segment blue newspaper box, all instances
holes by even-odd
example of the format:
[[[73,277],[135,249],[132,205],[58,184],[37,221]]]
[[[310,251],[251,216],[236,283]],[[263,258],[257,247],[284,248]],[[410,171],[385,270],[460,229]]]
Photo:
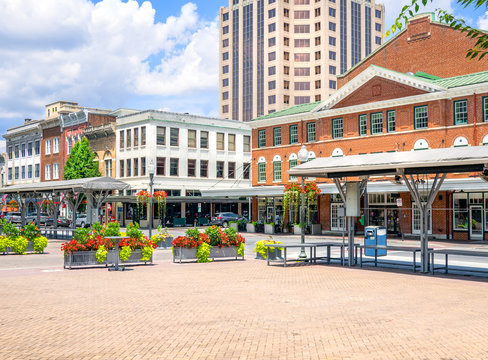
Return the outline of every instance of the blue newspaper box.
[[[386,236],[387,232],[385,227],[379,226],[369,226],[365,228],[365,234],[364,245],[369,246],[387,246],[387,238]],[[374,257],[376,251],[377,256],[387,256],[387,250],[380,250],[369,248],[365,248],[364,252],[365,256],[370,256]]]

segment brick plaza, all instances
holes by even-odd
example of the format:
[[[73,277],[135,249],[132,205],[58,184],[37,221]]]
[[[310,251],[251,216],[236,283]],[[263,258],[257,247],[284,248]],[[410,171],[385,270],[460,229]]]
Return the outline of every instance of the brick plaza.
[[[488,281],[484,278],[435,275],[416,275],[409,271],[350,268],[331,265],[280,267],[267,267],[265,262],[253,259],[250,245],[244,261],[223,261],[206,264],[172,264],[170,250],[155,250],[155,265],[134,267],[128,272],[110,272],[104,269],[63,270],[59,242],[51,241],[46,255],[0,256],[0,359],[488,359],[488,348],[486,338],[488,327]]]

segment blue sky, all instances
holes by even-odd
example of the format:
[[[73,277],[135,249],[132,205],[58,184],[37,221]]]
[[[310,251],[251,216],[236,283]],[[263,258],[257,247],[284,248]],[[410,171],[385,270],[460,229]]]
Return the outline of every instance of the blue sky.
[[[157,109],[213,116],[218,116],[218,14],[220,6],[227,6],[229,1],[201,0],[166,0],[162,1],[106,0],[95,1],[85,0],[0,0],[0,112],[0,133],[4,134],[7,128],[21,124],[24,118],[41,119],[44,114],[44,105],[59,100],[77,101],[82,106],[115,109],[122,107],[141,109]],[[460,8],[454,0],[435,0],[427,10],[439,7],[453,12],[474,26],[488,29],[488,12],[485,7],[476,11]],[[405,1],[394,0],[385,0],[387,29],[392,23]]]

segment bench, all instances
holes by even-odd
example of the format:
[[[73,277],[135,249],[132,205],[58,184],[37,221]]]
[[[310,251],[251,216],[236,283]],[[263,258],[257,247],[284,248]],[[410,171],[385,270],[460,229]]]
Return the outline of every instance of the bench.
[[[174,224],[172,225],[176,226],[174,227],[181,226],[185,227],[186,225],[186,218],[174,218]]]
[[[488,257],[488,251],[468,250],[444,249],[435,250],[433,249],[429,249],[430,260],[432,265],[431,270],[432,275],[436,269],[445,269],[445,273],[448,274],[448,255],[470,256],[479,257]],[[445,254],[445,266],[440,266],[435,268],[434,264],[434,260],[435,254]],[[477,271],[475,270],[465,270],[468,271]]]
[[[386,246],[364,245],[356,245],[360,250],[360,267],[362,267],[363,262],[366,263],[370,262],[374,262],[376,268],[378,264],[378,258],[377,254],[378,250],[382,250],[389,251],[387,250],[396,251],[401,251],[408,252],[408,251],[412,252],[413,258],[413,272],[416,272],[417,267],[420,267],[421,267],[421,263],[417,266],[416,259],[416,254],[421,252],[421,247],[403,246],[388,245]],[[375,249],[375,255],[374,260],[368,260],[363,261],[363,249]],[[383,263],[399,265],[398,263],[394,263],[385,261]],[[427,250],[433,250],[431,247]]]
[[[76,229],[68,228],[40,228],[41,235],[45,236],[49,239],[54,239],[71,240]]]
[[[267,249],[267,265],[269,266],[271,262],[282,262],[284,267],[286,267],[288,259],[287,258],[287,248],[309,248],[310,256],[305,258],[300,258],[291,261],[311,261],[315,259],[316,249],[316,244],[305,243],[293,244],[276,244],[264,244]],[[269,247],[280,248],[284,248],[284,256],[282,259],[274,260],[270,260]]]

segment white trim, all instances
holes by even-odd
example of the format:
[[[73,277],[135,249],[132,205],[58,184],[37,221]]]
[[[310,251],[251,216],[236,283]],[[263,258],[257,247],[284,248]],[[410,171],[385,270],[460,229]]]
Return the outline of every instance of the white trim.
[[[264,156],[262,156],[258,159],[258,163],[266,163],[266,160]]]
[[[424,139],[418,139],[415,143],[413,149],[414,150],[424,150],[429,149],[429,147],[428,142]]]
[[[290,161],[291,160],[298,160],[297,154],[293,153],[291,154],[290,155],[288,160]],[[487,134],[487,138],[488,139],[488,136]],[[488,142],[488,140],[487,139],[487,142]]]
[[[454,140],[453,145],[455,147],[464,146],[468,146],[469,144],[469,143],[466,137],[462,136],[459,136]]]
[[[340,157],[344,155],[342,150],[340,149],[342,148],[335,148],[333,151],[331,156],[334,157]]]
[[[280,156],[279,155],[275,155],[273,158],[273,162],[281,162],[282,160]]]

